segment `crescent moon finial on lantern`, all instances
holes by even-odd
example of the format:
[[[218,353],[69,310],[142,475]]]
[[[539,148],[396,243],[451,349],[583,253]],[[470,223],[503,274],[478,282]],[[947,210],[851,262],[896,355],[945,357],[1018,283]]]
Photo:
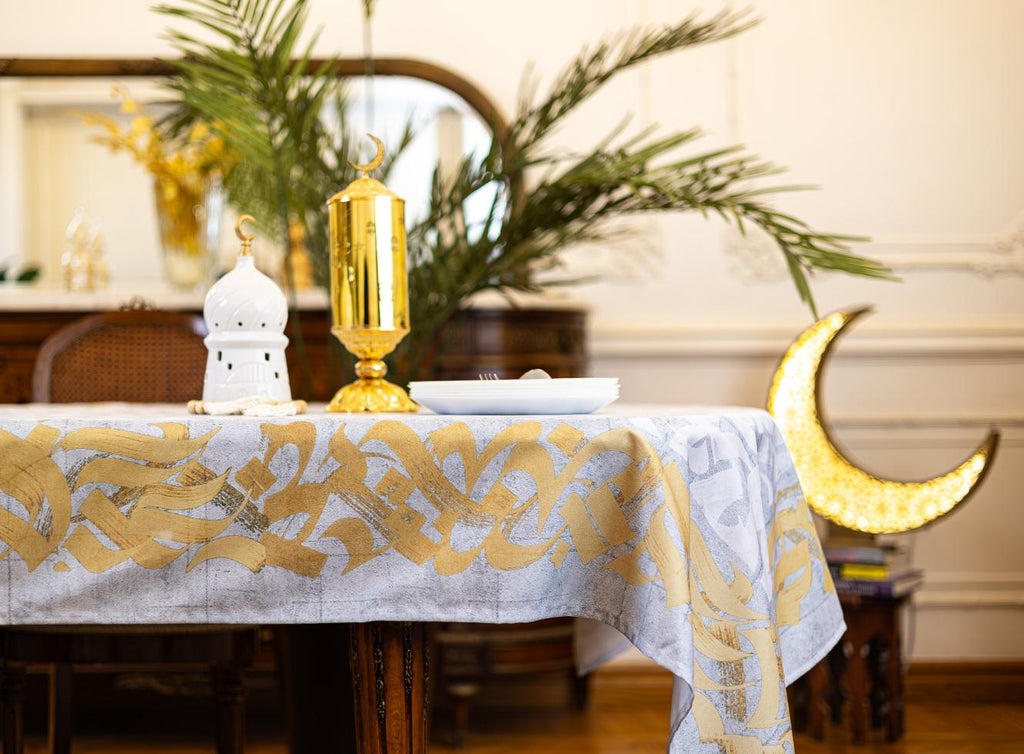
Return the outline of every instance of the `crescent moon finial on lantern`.
[[[836,447],[821,416],[820,377],[826,360],[842,330],[871,308],[833,312],[808,328],[788,348],[773,377],[767,407],[781,430],[790,451],[809,505],[822,516],[847,528],[870,533],[899,532],[924,526],[950,511],[974,492],[991,465],[999,440],[999,433],[994,428],[974,453],[953,471],[923,482],[903,482],[876,477],[851,463]]]
[[[369,163],[363,164],[356,163],[350,160],[349,164],[355,169],[362,172],[364,176],[371,171],[379,167],[382,163],[385,151],[382,141],[377,137],[368,133],[369,138],[376,144],[376,153]]]
[[[241,247],[239,252],[239,256],[251,256],[251,251],[252,243],[255,237],[255,233],[248,233],[244,231],[243,226],[245,222],[255,223],[255,218],[249,214],[243,214],[237,218],[235,226],[235,232],[241,243]]]

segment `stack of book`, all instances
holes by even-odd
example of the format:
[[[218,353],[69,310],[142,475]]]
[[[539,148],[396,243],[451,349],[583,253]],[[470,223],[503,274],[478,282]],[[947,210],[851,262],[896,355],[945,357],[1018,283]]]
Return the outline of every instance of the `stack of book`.
[[[911,568],[909,548],[899,545],[860,546],[856,545],[830,544],[823,548],[838,594],[851,594],[869,597],[898,597],[908,594],[921,585],[924,579],[923,570]]]

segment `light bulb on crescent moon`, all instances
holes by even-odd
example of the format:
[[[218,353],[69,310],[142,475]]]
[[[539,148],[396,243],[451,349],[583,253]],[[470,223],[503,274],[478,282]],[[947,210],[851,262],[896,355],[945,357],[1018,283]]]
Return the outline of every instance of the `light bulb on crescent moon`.
[[[879,478],[854,465],[838,450],[822,420],[819,388],[823,366],[836,340],[845,327],[871,309],[864,308],[832,313],[811,326],[792,343],[781,361],[773,378],[768,400],[768,409],[778,425],[789,449],[808,503],[820,515],[847,528],[870,533],[899,532],[924,526],[950,511],[974,492],[991,465],[999,440],[999,432],[993,429],[979,448],[954,470],[923,482],[906,482]]]

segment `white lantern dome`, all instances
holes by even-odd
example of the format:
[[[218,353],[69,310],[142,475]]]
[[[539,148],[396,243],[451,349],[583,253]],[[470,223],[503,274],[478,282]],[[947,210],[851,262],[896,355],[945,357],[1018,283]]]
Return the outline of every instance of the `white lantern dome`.
[[[244,214],[236,223],[236,232],[242,240],[242,247],[234,269],[226,274],[211,287],[205,299],[204,316],[209,334],[205,339],[208,355],[203,394],[203,401],[223,401],[262,396],[278,401],[291,401],[291,396],[284,350],[289,340],[283,333],[287,318],[287,300],[278,285],[255,267],[251,249],[253,235],[241,232],[241,224],[252,217]]]
[[[205,299],[204,314],[209,333],[228,333],[251,332],[283,333],[288,314],[286,297],[274,281],[255,267],[254,258],[250,256],[238,256],[235,268],[226,274],[211,287]]]

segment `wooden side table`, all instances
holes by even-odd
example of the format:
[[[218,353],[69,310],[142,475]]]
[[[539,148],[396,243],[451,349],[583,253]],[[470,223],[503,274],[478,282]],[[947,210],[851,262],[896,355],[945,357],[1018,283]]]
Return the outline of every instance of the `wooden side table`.
[[[904,730],[903,676],[901,662],[900,611],[911,595],[907,594],[897,597],[864,597],[856,595],[839,595],[848,629],[831,653],[790,688],[790,700],[795,730],[807,730],[816,741],[825,739],[825,718],[828,713],[833,724],[842,724],[844,705],[848,707],[853,743],[859,744],[867,742],[869,730],[884,729],[886,741],[892,742],[901,739]]]

